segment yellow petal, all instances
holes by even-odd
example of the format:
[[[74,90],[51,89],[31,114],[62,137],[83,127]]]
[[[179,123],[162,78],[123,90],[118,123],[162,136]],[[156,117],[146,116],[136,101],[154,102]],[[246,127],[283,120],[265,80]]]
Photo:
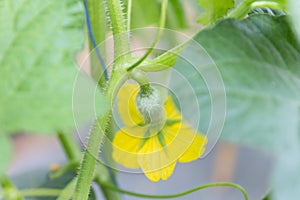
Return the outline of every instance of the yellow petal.
[[[180,162],[190,162],[197,159],[202,155],[205,150],[205,146],[207,142],[207,138],[203,135],[197,132],[192,128],[188,126],[189,125],[183,123],[183,124],[180,130],[180,134],[187,138],[191,138],[191,140],[190,144],[186,150],[183,154],[178,160]]]
[[[162,132],[165,139],[166,147],[168,155],[169,163],[172,162],[177,161],[184,153],[189,147],[193,138],[193,135],[186,135],[186,134],[182,132],[182,124],[181,122],[170,125],[166,125],[164,128]]]
[[[162,165],[161,161],[164,156],[165,152],[164,152],[162,147],[156,135],[154,135],[147,139],[143,146],[139,149],[139,152],[138,161],[141,167],[144,172],[148,172],[155,171],[162,168],[166,166],[167,165]]]
[[[142,123],[143,121],[142,115],[141,115],[136,106],[136,97],[139,90],[139,88],[138,84],[125,84],[120,90],[118,94],[118,110],[119,114],[125,125],[126,126],[133,126]]]
[[[204,146],[206,143],[206,137],[202,136],[196,131],[187,124],[183,122],[181,122],[168,126],[167,124],[163,130],[163,134],[165,139],[166,147],[168,154],[168,162],[172,162],[175,160],[177,160],[181,162],[190,162],[190,161],[198,159],[200,156],[204,151]]]
[[[180,113],[177,109],[171,97],[172,96],[169,96],[166,101],[164,106],[167,119],[170,120],[179,119],[181,118],[181,114]]]
[[[187,133],[182,131],[182,123],[176,123],[172,125],[166,125],[161,132],[162,136],[164,139],[164,147],[161,143],[158,136],[154,135],[147,140],[143,146],[139,151],[138,162],[144,172],[144,173],[148,173],[156,171],[164,168],[170,165],[175,162],[187,151],[197,133],[194,130],[193,134],[185,134]]]
[[[145,129],[141,127],[135,127],[131,128],[125,127],[116,133],[112,143],[113,147],[113,151],[112,156],[115,161],[120,164],[124,165],[125,167],[132,168],[139,168],[139,164],[138,164],[137,160],[139,145],[140,145],[142,141],[142,137],[145,131]]]
[[[145,174],[147,178],[154,182],[156,182],[160,180],[167,180],[172,174],[174,170],[176,163],[175,161],[174,163],[173,163],[168,166],[158,170],[150,172],[146,172]]]
[[[168,179],[171,175],[174,169],[177,160],[171,159],[169,156],[168,149],[162,147],[161,143],[160,143],[158,138],[155,134],[155,136],[150,137],[139,151],[138,162],[142,170],[149,179],[153,181],[159,181],[160,179],[164,180]]]

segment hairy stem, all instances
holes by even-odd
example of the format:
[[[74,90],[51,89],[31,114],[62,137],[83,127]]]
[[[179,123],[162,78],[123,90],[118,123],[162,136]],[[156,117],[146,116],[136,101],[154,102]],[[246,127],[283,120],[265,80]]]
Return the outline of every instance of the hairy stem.
[[[129,54],[129,40],[126,27],[124,15],[123,16],[121,1],[117,0],[107,0],[107,5],[112,26],[113,35],[114,41],[114,56],[115,60],[111,77],[106,88],[106,92],[105,96],[109,103],[106,107],[106,111],[101,115],[97,119],[92,129],[83,158],[81,164],[78,176],[73,199],[76,200],[84,200],[88,199],[91,184],[93,180],[98,156],[105,133],[107,124],[111,118],[111,105],[114,100],[116,91],[118,91],[118,88],[125,82],[124,76],[125,72],[122,68],[122,63],[125,63],[128,58],[130,58]],[[101,166],[99,170],[96,170],[104,177],[100,177],[102,181],[106,182],[111,183],[110,177],[105,175],[109,173],[107,167]],[[111,191],[106,192],[104,188],[104,193],[107,199],[113,200],[118,199],[118,195],[113,195]],[[97,27],[99,24],[92,25],[98,30]],[[94,3],[97,1],[93,1]]]
[[[108,123],[111,118],[111,106],[114,101],[116,92],[119,88],[124,82],[126,80],[123,75],[124,73],[116,71],[109,81],[108,87],[106,90],[106,97],[109,103],[107,106],[107,110],[101,115],[97,119],[90,134],[90,137],[82,160],[77,182],[73,199],[76,200],[87,200],[89,193],[91,184],[94,178],[94,174],[98,156],[103,139],[105,135],[105,131]],[[109,173],[107,168],[103,167],[99,173],[101,174],[105,174]],[[114,200],[117,198],[114,196],[105,196],[109,200]],[[104,190],[104,194],[112,194],[107,192],[106,192]],[[106,182],[110,182],[110,180]]]
[[[122,8],[122,5],[120,0],[107,0],[107,5],[111,22],[113,35],[114,43],[114,58],[115,62],[117,61],[121,62],[125,62],[128,57],[130,57],[129,36],[128,28],[127,27],[126,22]]]
[[[75,189],[74,198],[72,199],[77,200],[84,200],[88,199],[89,193],[90,191],[90,187],[94,177],[94,173],[97,160],[99,151],[100,149],[102,140],[104,135],[104,131],[106,126],[106,124],[110,118],[110,111],[108,110],[101,116],[99,116],[94,125],[90,134],[90,136],[84,155],[83,160],[82,160],[77,182]]]

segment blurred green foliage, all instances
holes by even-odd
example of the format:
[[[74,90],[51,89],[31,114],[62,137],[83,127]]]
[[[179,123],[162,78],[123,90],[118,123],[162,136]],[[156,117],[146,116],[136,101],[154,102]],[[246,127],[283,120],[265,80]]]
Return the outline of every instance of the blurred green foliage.
[[[84,40],[82,26],[83,18],[82,5],[77,0],[57,1],[16,1],[4,0],[0,2],[0,45],[0,73],[1,77],[0,82],[0,136],[2,145],[0,145],[1,158],[0,167],[2,173],[9,160],[10,154],[7,139],[5,139],[5,135],[21,131],[33,132],[43,134],[52,134],[59,130],[73,130],[74,124],[72,110],[72,97],[73,83],[77,72],[74,57],[74,53],[83,47]]]

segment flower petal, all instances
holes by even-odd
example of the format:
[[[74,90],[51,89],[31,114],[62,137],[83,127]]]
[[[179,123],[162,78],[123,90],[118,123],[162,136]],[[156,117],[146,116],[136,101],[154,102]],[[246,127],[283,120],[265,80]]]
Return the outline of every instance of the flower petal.
[[[177,161],[184,153],[188,148],[190,145],[193,138],[191,138],[189,134],[187,138],[186,139],[186,135],[184,135],[181,131],[182,124],[181,122],[165,126],[162,133],[165,139],[166,147],[168,154],[169,162]]]
[[[149,179],[154,182],[156,182],[160,180],[167,180],[172,174],[174,170],[176,164],[176,160],[171,163],[169,162],[168,155],[164,148],[163,148],[158,140],[157,136],[152,136],[152,137],[148,139],[144,145],[139,151],[139,153],[138,162],[142,170],[148,179]]]
[[[114,160],[118,163],[124,165],[125,167],[132,168],[139,168],[139,165],[137,161],[138,155],[138,151],[139,147],[143,140],[143,138],[141,137],[136,137],[139,135],[143,136],[145,129],[137,126],[137,127],[130,128],[126,127],[118,131],[115,136],[112,143],[113,147],[113,151],[112,155]]]
[[[169,96],[166,101],[164,106],[167,119],[168,120],[174,120],[181,119],[181,115],[173,101],[171,97],[172,96]]]
[[[165,180],[169,178],[173,172],[177,160],[171,159],[171,157],[169,157],[168,149],[162,146],[156,134],[147,140],[143,146],[139,151],[138,162],[142,170],[149,179],[153,181],[159,181],[160,179]]]
[[[138,84],[125,84],[120,90],[118,94],[118,111],[126,127],[127,126],[133,126],[142,123],[143,121],[142,115],[141,115],[136,106],[136,97],[139,90],[139,88]]]
[[[186,138],[190,138],[191,140],[190,144],[186,150],[183,154],[178,160],[180,162],[190,162],[197,159],[202,155],[205,150],[205,146],[207,142],[207,138],[203,135],[197,132],[186,124],[183,123],[182,127],[180,130],[180,135],[182,135]]]
[[[154,182],[156,182],[160,180],[167,180],[172,174],[174,170],[176,163],[175,161],[174,163],[173,163],[168,166],[158,170],[150,172],[146,172],[145,174],[147,178]]]
[[[169,126],[165,126],[163,133],[165,139],[166,147],[168,154],[169,162],[176,160],[180,162],[190,162],[190,161],[198,159],[200,156],[204,151],[204,145],[206,144],[206,140],[205,136],[202,136],[196,131],[187,124],[183,122],[181,122]]]

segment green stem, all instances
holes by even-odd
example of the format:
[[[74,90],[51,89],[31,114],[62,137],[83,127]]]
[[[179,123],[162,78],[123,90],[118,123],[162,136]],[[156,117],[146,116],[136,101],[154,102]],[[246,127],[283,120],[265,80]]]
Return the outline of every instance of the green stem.
[[[104,132],[107,123],[110,118],[110,110],[108,110],[101,116],[97,119],[90,134],[90,137],[84,155],[83,160],[82,160],[77,182],[74,195],[74,200],[84,200],[88,199],[91,184],[93,180],[96,163],[98,155],[100,149],[104,134]]]
[[[80,160],[81,156],[81,152],[77,143],[74,137],[70,134],[60,131],[57,134],[59,140],[66,154],[67,158],[71,161],[76,161]]]
[[[175,198],[189,194],[203,189],[215,187],[232,187],[237,189],[242,192],[243,195],[245,200],[248,200],[248,196],[246,191],[244,188],[237,184],[228,182],[219,182],[217,183],[212,183],[199,186],[183,192],[175,194],[165,195],[152,195],[148,194],[138,193],[133,192],[117,188],[115,186],[111,185],[103,185],[106,187],[112,190],[129,195],[134,196],[145,198],[162,199]]]
[[[59,196],[61,194],[62,190],[60,189],[52,189],[44,188],[40,188],[38,189],[32,189],[20,190],[19,192],[22,196],[26,197],[41,196]]]
[[[130,55],[129,40],[129,36],[128,29],[125,22],[124,15],[122,9],[121,1],[119,0],[107,0],[107,6],[109,11],[109,15],[111,22],[113,35],[114,43],[114,60],[117,61],[117,60],[122,63],[123,62],[124,63],[129,56]]]
[[[245,200],[248,200],[248,196],[246,190],[241,186],[237,184],[228,182],[220,182],[207,184],[199,186],[183,192],[174,194],[166,195],[153,195],[149,194],[137,193],[121,189],[109,184],[104,183],[100,180],[102,184],[102,186],[110,190],[116,191],[125,194],[129,195],[143,198],[162,199],[176,198],[179,197],[184,196],[197,191],[208,188],[217,187],[232,187],[238,189],[242,193]],[[39,189],[20,190],[20,194],[23,196],[61,196],[61,195],[64,191],[65,190],[55,189],[41,188]],[[74,183],[70,182],[69,186],[68,184],[69,189],[72,189]],[[69,197],[69,193],[68,191],[68,195]]]
[[[89,0],[87,4],[90,22],[92,29],[93,34],[95,38],[95,41],[97,45],[101,44],[106,38],[106,32],[107,24],[106,19],[105,6],[103,0]],[[98,58],[95,51],[93,51],[94,49],[93,45],[90,38],[89,39],[89,48],[91,55],[90,54],[91,68],[91,75],[95,82],[98,82],[100,88],[104,88],[106,81],[105,82],[105,77],[103,74],[103,68],[102,68]],[[102,45],[98,47],[101,52],[101,53],[104,58],[105,52],[105,45],[102,44]]]
[[[94,174],[98,155],[104,137],[107,124],[111,117],[111,105],[114,100],[116,91],[118,91],[118,87],[120,87],[124,82],[126,78],[123,78],[125,74],[121,64],[125,63],[128,58],[131,58],[128,56],[129,50],[129,38],[127,34],[127,29],[125,24],[125,20],[123,16],[121,2],[118,0],[107,0],[107,5],[112,26],[113,35],[114,41],[114,54],[115,62],[113,67],[113,71],[106,90],[106,97],[109,103],[106,109],[107,109],[102,115],[98,117],[96,121],[90,134],[90,136],[81,164],[76,185],[73,200],[87,200],[90,190],[90,186],[94,178]],[[108,169],[103,167],[99,173],[102,174],[106,174]],[[114,197],[106,196],[107,199],[114,199]],[[94,27],[98,27],[98,24],[95,24]],[[108,192],[103,191],[105,195]],[[109,182],[110,178],[106,181]]]
[[[124,84],[129,77],[129,75],[126,71],[126,70],[117,66],[114,68],[120,68],[118,69],[114,69],[110,80],[106,89],[106,96],[108,100],[108,101],[111,105],[114,101],[116,97],[116,95],[121,86]]]
[[[154,40],[151,46],[141,58],[127,69],[127,71],[131,71],[132,70],[138,66],[150,55],[153,50],[155,46],[158,42],[160,38],[163,31],[164,25],[165,27],[166,16],[167,12],[168,0],[163,0],[161,8],[161,12],[159,28],[156,35]]]
[[[94,173],[98,155],[103,139],[108,122],[111,118],[111,110],[112,102],[114,102],[115,97],[116,93],[121,85],[125,82],[126,76],[123,75],[124,71],[115,71],[110,80],[108,86],[106,90],[106,97],[109,103],[107,106],[106,110],[103,114],[98,117],[96,121],[90,134],[90,136],[83,159],[81,163],[80,169],[74,195],[74,200],[86,200],[88,197],[90,189],[90,186],[94,178]],[[106,168],[102,168],[100,173],[103,174],[108,173]],[[114,199],[109,196],[105,196],[109,199]]]

